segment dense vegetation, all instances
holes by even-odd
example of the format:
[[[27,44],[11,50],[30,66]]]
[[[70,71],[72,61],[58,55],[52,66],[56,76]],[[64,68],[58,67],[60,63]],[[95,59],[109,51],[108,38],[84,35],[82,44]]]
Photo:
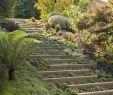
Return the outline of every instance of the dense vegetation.
[[[37,70],[42,69],[48,69],[48,65],[39,60],[39,59],[35,62],[28,58],[29,55],[34,52],[36,48],[35,49],[34,43],[35,45],[41,42],[37,40],[33,38],[32,39],[32,35],[37,35],[28,33],[18,30],[19,28],[19,24],[9,20],[5,19],[8,18],[12,17],[25,18],[31,18],[26,21],[26,22],[32,24],[33,21],[33,23],[37,23],[35,17],[39,19],[39,13],[40,15],[41,20],[45,23],[44,24],[43,30],[44,29],[48,30],[44,33],[42,31],[42,35],[48,36],[59,37],[62,42],[66,44],[71,50],[66,52],[72,54],[70,55],[74,55],[74,52],[75,48],[79,48],[83,49],[83,53],[87,55],[92,59],[100,63],[99,65],[103,64],[108,65],[103,69],[108,71],[111,69],[111,73],[113,74],[112,70],[113,58],[112,60],[113,54],[113,4],[112,0],[111,0],[102,7],[100,7],[93,11],[90,11],[88,8],[90,4],[95,3],[96,0],[35,0],[4,0],[0,1],[0,94],[7,95],[76,95],[76,90],[66,89],[65,88],[66,84],[62,87],[57,87],[60,85],[56,84],[44,84],[41,80],[39,76],[37,74],[36,68],[32,67],[37,65]],[[112,64],[109,65],[109,63],[112,63]],[[31,64],[28,63],[31,62]],[[39,67],[42,66],[41,68]]]
[[[18,18],[24,18],[37,17],[35,18],[39,19],[39,15],[40,15],[39,11],[34,8],[34,6],[35,0],[20,0],[20,2],[19,2],[17,7],[16,8],[16,12],[15,17]]]
[[[0,1],[0,17],[14,17],[15,13],[15,7],[18,5],[19,1],[20,0],[2,0],[4,1]]]
[[[84,30],[82,29],[86,29],[90,35],[96,38],[91,39],[91,36],[89,38],[90,42],[89,43],[83,42],[85,43],[85,47],[87,51],[91,52],[93,54],[97,57],[108,63],[113,63],[112,57],[113,55],[112,56],[113,50],[113,45],[112,47],[113,41],[113,35],[112,37],[113,31],[113,22],[112,24],[113,17],[112,19],[113,15],[112,11],[113,9],[113,3],[111,2],[108,3],[108,4],[97,11],[92,13],[93,14],[89,13],[85,13],[84,15],[77,24],[78,28]],[[87,22],[89,23],[86,23]],[[93,51],[90,51],[91,50]]]

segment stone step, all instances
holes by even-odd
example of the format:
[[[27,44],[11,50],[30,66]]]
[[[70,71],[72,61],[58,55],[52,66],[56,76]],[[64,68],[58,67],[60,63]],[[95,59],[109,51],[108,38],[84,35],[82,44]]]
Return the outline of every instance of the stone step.
[[[98,78],[98,76],[97,75],[94,75],[90,76],[81,76],[71,77],[67,77],[53,78],[46,78],[42,79],[45,81],[52,82],[67,82],[72,81],[85,80],[92,80],[93,79],[94,80]]]
[[[87,69],[82,69],[84,70],[66,70],[54,71],[40,71],[37,73],[44,75],[62,75],[66,73],[72,73],[70,72],[75,73],[87,73],[91,71]]]
[[[87,69],[96,68],[97,66],[97,64],[58,64],[54,65],[50,65],[48,66],[52,69]]]
[[[69,85],[68,87],[80,89],[85,88],[93,88],[98,86],[99,87],[112,87],[113,86],[113,82],[99,82],[97,83],[91,83],[81,84]]]
[[[74,59],[70,58],[72,59],[46,59],[44,60],[50,64],[55,64],[60,63],[58,64],[63,63],[75,63],[75,65],[78,61],[79,60],[81,59]],[[86,59],[82,59],[80,60],[87,61]]]
[[[31,55],[29,56],[33,58],[37,58],[41,57],[42,58],[47,58],[45,59],[50,58],[48,59],[53,58],[68,58],[72,56],[64,55]]]
[[[113,95],[113,90],[104,90],[106,91],[102,91],[90,92],[82,93],[78,93],[78,95]]]

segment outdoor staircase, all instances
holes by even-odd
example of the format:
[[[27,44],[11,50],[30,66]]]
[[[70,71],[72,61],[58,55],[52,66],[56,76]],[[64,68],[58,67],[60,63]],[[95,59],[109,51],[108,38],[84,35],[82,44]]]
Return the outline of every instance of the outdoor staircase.
[[[45,71],[38,71],[39,74],[43,76],[43,80],[48,82],[52,82],[56,83],[57,82],[61,84],[62,85],[63,83],[67,83],[68,87],[74,89],[79,89],[78,94],[79,95],[113,95],[113,81],[102,81],[104,82],[99,81],[97,70],[97,65],[94,61],[94,63],[90,62],[90,60],[86,58],[78,58],[81,56],[73,57],[70,55],[65,55],[67,54],[63,51],[66,47],[59,44],[59,46],[55,47],[57,46],[53,45],[57,43],[54,43],[47,38],[43,37],[39,35],[39,40],[40,38],[43,42],[44,40],[44,44],[41,44],[35,48],[39,48],[38,49],[36,53],[31,55],[30,58],[40,58],[40,57],[44,59],[47,64],[49,64],[49,70]],[[23,22],[21,21],[19,25],[20,25],[21,30],[23,30],[29,32],[37,32],[38,34],[38,28],[40,28],[40,24],[41,23],[32,25],[28,24],[25,24],[24,20]],[[97,88],[95,87],[99,87],[106,88],[107,86],[107,89],[101,90],[102,89],[95,91],[85,92],[81,92],[82,89]],[[79,60],[83,62],[82,63],[78,63]]]

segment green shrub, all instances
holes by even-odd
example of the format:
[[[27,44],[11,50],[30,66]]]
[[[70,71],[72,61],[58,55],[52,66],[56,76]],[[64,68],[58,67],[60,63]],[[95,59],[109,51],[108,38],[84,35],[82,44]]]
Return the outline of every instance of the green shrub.
[[[39,14],[40,16],[39,10],[37,10],[33,7],[35,0],[19,0],[21,1],[17,7],[16,8],[16,12],[15,17],[18,18],[24,18],[37,17],[35,18],[39,19]]]
[[[8,17],[13,17],[15,14],[15,8],[18,4],[19,0],[4,0],[0,1],[0,16],[7,18]]]
[[[84,46],[83,47],[85,48],[86,52],[87,53],[95,57],[96,58],[98,58],[103,61],[106,61],[106,63],[113,63],[113,58],[112,60],[113,54],[113,34],[112,36],[113,32],[113,17],[112,19],[113,15],[113,11],[112,13],[113,7],[113,3],[108,2],[110,3],[108,3],[102,8],[96,11],[92,11],[92,13],[86,12],[85,14],[84,12],[84,17],[83,15],[77,24],[78,28],[78,29],[82,30],[82,32],[85,30],[89,31],[87,33],[90,33],[92,35],[91,37],[90,35],[85,42],[85,40],[81,43],[84,43]],[[84,35],[84,39],[85,38],[88,36],[86,35],[88,34]],[[93,40],[92,37],[92,36],[97,36],[95,37],[97,38],[93,37]],[[91,43],[87,43],[88,40]]]
[[[33,44],[39,43],[40,42],[32,38],[29,38],[29,35],[31,35],[24,32],[20,31],[11,32],[11,33],[1,31],[0,34],[0,63],[1,63],[7,66],[8,68],[8,72],[9,80],[14,80],[15,78],[15,71],[19,64],[23,63],[30,54],[34,51],[33,48]]]
[[[70,30],[71,26],[69,21],[66,17],[59,15],[53,15],[55,16],[51,16],[48,20],[48,24],[53,28],[55,28],[56,25],[60,24],[61,25],[61,29],[68,30]]]

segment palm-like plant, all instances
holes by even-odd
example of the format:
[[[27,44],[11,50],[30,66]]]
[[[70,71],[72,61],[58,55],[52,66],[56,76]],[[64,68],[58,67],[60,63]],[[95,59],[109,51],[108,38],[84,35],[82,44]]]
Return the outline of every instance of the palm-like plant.
[[[14,80],[15,78],[15,70],[18,65],[19,64],[26,60],[26,57],[27,59],[29,55],[33,52],[34,48],[33,49],[33,44],[39,43],[41,42],[37,40],[29,37],[30,34],[31,36],[31,34],[19,31],[17,31],[10,33],[4,32],[0,32],[0,62],[1,64],[5,64],[8,68],[9,81],[10,80]]]

